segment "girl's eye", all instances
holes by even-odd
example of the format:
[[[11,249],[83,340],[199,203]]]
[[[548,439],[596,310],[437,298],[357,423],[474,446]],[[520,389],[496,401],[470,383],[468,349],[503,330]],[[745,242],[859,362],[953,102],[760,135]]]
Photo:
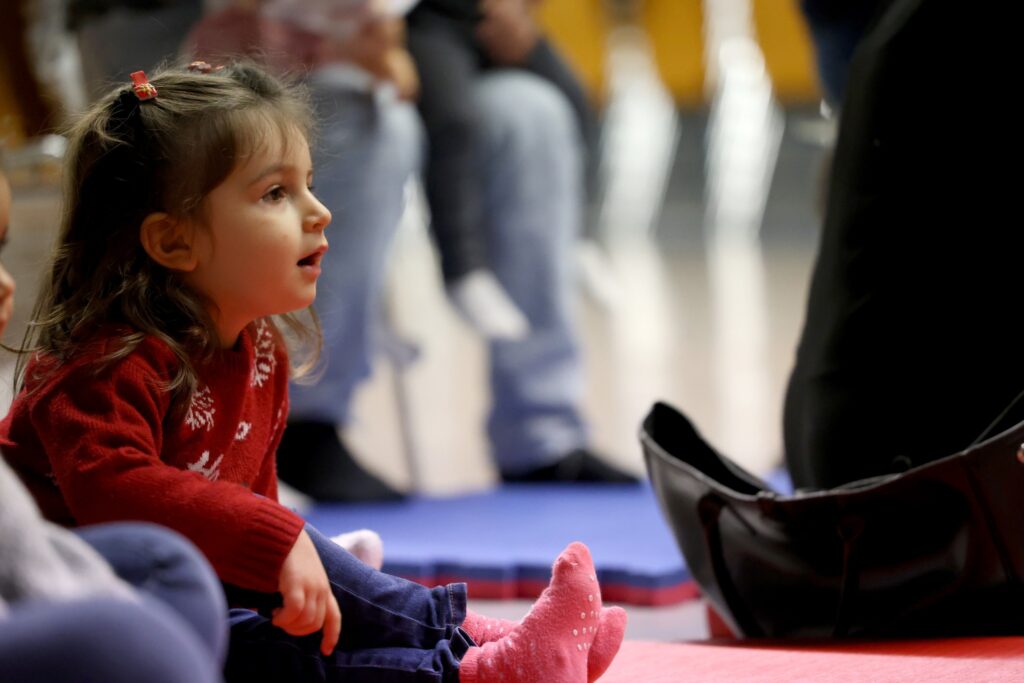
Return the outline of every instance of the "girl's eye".
[[[273,202],[277,202],[283,200],[286,195],[285,189],[281,186],[275,186],[266,192],[262,199]]]

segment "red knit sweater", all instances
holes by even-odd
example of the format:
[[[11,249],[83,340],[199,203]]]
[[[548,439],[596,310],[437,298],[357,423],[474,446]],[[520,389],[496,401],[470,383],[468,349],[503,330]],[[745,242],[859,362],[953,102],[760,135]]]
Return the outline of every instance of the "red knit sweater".
[[[147,520],[175,529],[193,541],[206,554],[222,581],[262,592],[277,591],[280,569],[304,524],[300,517],[277,503],[275,456],[287,412],[287,355],[269,325],[261,321],[245,331],[234,349],[219,352],[212,364],[199,367],[199,386],[185,411],[172,411],[171,394],[163,388],[174,375],[179,363],[164,342],[148,337],[131,354],[98,372],[94,360],[110,352],[113,338],[91,346],[89,352],[34,380],[39,358],[29,363],[26,383],[0,427],[0,450],[28,487],[47,519],[70,526],[119,520]]]

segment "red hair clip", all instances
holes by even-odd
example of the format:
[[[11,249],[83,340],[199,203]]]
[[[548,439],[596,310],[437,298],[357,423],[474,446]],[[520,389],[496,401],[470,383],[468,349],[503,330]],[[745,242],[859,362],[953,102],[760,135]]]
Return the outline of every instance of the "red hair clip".
[[[158,90],[149,82],[144,71],[139,70],[130,74],[133,91],[140,101],[144,101],[157,98]]]

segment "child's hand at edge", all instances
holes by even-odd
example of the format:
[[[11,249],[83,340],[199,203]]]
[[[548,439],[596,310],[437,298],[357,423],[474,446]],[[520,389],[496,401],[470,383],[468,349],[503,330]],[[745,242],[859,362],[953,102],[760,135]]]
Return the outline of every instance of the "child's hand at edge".
[[[394,83],[399,99],[406,101],[415,101],[419,95],[420,85],[418,72],[411,56],[404,48],[392,48],[385,57],[388,73],[388,79]]]
[[[541,32],[531,12],[532,3],[521,0],[482,0],[480,7],[483,16],[476,28],[476,35],[488,56],[499,65],[512,66],[524,64],[540,39]]]
[[[13,279],[4,268],[1,264],[0,267],[0,334],[1,336],[13,314],[15,283]]]
[[[291,635],[304,636],[322,630],[321,652],[325,655],[331,654],[339,641],[342,617],[321,560],[312,541],[303,529],[285,560],[279,577],[279,590],[283,599],[283,605],[273,611],[272,623]]]

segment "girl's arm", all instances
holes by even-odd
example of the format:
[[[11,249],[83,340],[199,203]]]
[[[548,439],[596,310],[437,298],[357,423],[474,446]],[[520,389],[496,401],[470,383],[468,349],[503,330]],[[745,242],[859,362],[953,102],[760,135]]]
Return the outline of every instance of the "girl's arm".
[[[162,388],[171,360],[152,353],[136,353],[97,374],[92,366],[85,366],[54,379],[38,396],[30,412],[32,424],[43,445],[65,503],[78,525],[129,519],[154,522],[178,531],[194,542],[208,558],[222,581],[242,587],[268,593],[277,591],[280,571],[304,524],[300,517],[268,498],[255,495],[242,485],[225,481],[211,481],[199,474],[174,467],[160,460],[164,420],[168,413],[169,396]]]
[[[341,612],[328,580],[322,561],[312,541],[306,532],[302,530],[281,571],[279,586],[283,604],[274,611],[272,623],[292,635],[303,636],[322,630],[321,652],[328,656],[334,649],[339,639],[342,620]]]
[[[322,562],[308,534],[302,530],[285,560],[279,577],[278,590],[282,597],[282,606],[274,610],[272,623],[291,635],[302,636],[322,630],[321,651],[326,655],[331,653],[339,641],[342,618],[336,599],[333,594]],[[287,381],[283,380],[275,389],[275,403],[279,408],[270,443],[253,489],[272,499],[277,500],[276,453],[283,434],[288,410]],[[282,352],[278,357],[278,367],[287,367],[288,359]]]

